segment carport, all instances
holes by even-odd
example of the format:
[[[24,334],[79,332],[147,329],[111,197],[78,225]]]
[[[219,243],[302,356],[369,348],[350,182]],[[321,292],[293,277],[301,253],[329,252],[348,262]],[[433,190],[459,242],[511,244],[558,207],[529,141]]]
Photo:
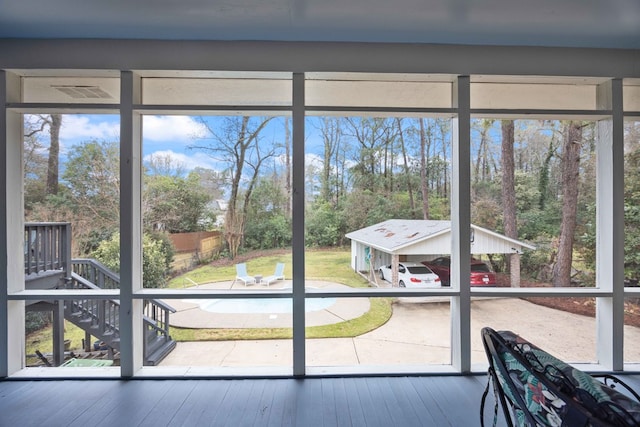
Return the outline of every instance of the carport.
[[[386,221],[348,233],[346,237],[351,240],[351,267],[356,271],[366,275],[371,283],[378,285],[377,269],[381,266],[391,264],[392,270],[393,286],[397,286],[397,264],[402,261],[413,262],[420,262],[451,253],[451,222],[447,220],[419,220],[391,219]],[[511,254],[520,255],[524,249],[534,250],[534,246],[525,243],[475,225],[471,224],[471,255],[490,254]]]

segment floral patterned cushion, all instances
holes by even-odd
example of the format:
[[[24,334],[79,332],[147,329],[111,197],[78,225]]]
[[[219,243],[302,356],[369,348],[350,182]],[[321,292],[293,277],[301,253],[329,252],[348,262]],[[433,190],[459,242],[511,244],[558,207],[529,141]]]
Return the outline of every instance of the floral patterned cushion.
[[[589,375],[567,364],[544,351],[510,331],[495,332],[489,328],[484,328],[494,334],[495,352],[488,352],[493,361],[492,365],[499,386],[512,405],[512,416],[517,425],[524,426],[534,425],[547,426],[640,426],[640,404]]]

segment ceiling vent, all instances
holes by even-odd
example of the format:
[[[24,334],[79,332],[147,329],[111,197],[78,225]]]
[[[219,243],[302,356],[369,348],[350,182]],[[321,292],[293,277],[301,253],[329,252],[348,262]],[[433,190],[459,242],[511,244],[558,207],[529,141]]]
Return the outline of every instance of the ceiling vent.
[[[64,85],[60,86],[51,86],[52,88],[57,90],[69,96],[74,99],[111,99],[112,96],[97,86],[87,86]]]

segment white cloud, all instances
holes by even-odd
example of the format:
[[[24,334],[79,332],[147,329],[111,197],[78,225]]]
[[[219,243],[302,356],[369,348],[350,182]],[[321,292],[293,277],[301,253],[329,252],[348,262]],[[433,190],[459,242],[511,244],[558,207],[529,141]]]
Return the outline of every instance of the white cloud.
[[[206,135],[206,131],[205,126],[188,116],[145,116],[143,119],[143,133],[144,139],[148,141],[165,142],[180,142],[189,143],[195,137],[201,137]]]
[[[320,155],[313,153],[305,153],[305,163],[306,167],[311,167],[319,169],[323,167],[324,163],[324,159]],[[354,166],[358,163],[348,159],[344,161],[344,167],[349,168]],[[335,171],[336,165],[332,164],[331,168]]]
[[[307,168],[310,167],[321,169],[324,162],[322,158],[318,155],[313,153],[306,153],[305,156],[305,164]]]
[[[166,142],[189,143],[193,137],[201,137],[206,135],[206,128],[191,117],[187,116],[143,116],[143,134],[146,141],[153,142]],[[116,116],[78,115],[64,115],[60,135],[62,141],[68,141],[72,143],[77,141],[96,140],[119,141],[120,125]]]
[[[106,118],[103,120],[97,120],[93,117],[81,115],[64,115],[60,131],[60,136],[61,140],[96,140],[119,141],[120,126],[118,121],[112,119],[111,121]]]
[[[220,169],[219,166],[214,159],[200,152],[196,152],[192,155],[188,155],[184,153],[180,153],[169,150],[165,150],[161,151],[155,151],[151,154],[144,156],[143,161],[148,162],[151,156],[169,157],[178,164],[183,165],[186,170],[191,170],[198,167],[209,169]]]

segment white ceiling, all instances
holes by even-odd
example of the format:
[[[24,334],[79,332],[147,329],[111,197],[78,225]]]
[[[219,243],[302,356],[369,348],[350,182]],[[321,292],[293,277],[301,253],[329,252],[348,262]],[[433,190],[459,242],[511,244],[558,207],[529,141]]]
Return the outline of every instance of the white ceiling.
[[[640,0],[105,0],[0,0],[0,38],[122,38],[147,39],[239,40],[328,41],[400,42],[464,44],[553,46],[576,47],[640,48]]]

